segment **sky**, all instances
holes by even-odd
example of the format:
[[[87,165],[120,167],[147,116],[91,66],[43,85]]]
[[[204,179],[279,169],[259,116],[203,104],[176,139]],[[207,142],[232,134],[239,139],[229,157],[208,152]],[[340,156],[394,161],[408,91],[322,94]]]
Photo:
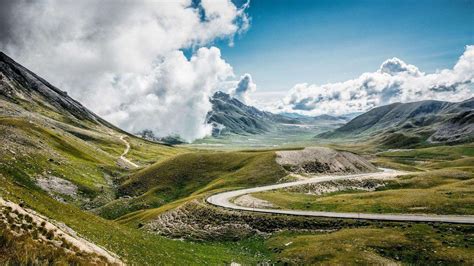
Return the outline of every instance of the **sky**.
[[[234,46],[220,45],[224,59],[231,64],[237,74],[251,73],[260,93],[279,91],[284,94],[297,83],[325,84],[354,78],[365,72],[375,71],[388,58],[397,57],[420,68],[423,72],[434,72],[438,69],[452,68],[464,51],[466,45],[474,43],[474,1],[452,0],[442,1],[438,0],[356,1],[326,0],[322,1],[306,0],[300,1],[286,0],[266,1],[251,1],[247,12],[251,18],[251,28],[246,34],[236,39]]]
[[[227,92],[244,103],[274,112],[292,112],[308,115],[330,114],[335,115],[366,111],[374,107],[399,101],[405,102],[428,99],[459,101],[474,96],[474,0],[389,1],[249,0],[176,0],[172,1],[130,0],[35,0],[0,0],[0,50],[46,79],[107,120],[132,133],[151,129],[157,136],[180,135],[184,140],[192,141],[210,134],[211,127],[206,120],[207,114],[212,108],[209,99],[218,90]]]

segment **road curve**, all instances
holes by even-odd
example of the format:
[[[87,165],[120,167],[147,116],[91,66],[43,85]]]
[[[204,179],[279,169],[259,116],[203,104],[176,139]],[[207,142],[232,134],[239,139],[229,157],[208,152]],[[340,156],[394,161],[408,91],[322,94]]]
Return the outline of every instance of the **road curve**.
[[[266,213],[282,214],[302,216],[340,218],[371,220],[394,221],[419,222],[440,222],[449,223],[474,224],[474,216],[439,215],[409,214],[381,214],[359,213],[326,212],[318,211],[291,210],[281,209],[270,209],[247,207],[240,206],[230,202],[231,199],[246,194],[272,190],[307,184],[362,177],[387,178],[405,174],[407,173],[383,168],[383,172],[360,174],[342,175],[332,175],[320,176],[298,181],[265,186],[231,191],[216,194],[209,197],[205,200],[209,203],[216,206],[230,209]]]
[[[130,145],[127,140],[125,140],[124,136],[120,136],[120,140],[125,143],[126,147],[124,151],[120,156],[120,159],[131,166],[135,168],[139,167],[138,165],[132,162],[125,157],[125,155],[129,152],[130,148]]]

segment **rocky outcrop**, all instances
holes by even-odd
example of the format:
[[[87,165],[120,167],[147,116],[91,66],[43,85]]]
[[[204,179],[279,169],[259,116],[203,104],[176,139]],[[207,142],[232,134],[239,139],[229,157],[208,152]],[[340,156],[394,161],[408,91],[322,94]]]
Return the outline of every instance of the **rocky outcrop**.
[[[150,232],[173,238],[195,240],[199,241],[208,240],[216,240],[220,241],[229,240],[238,240],[257,235],[266,235],[277,231],[286,230],[299,230],[330,231],[352,226],[361,226],[369,224],[365,221],[336,219],[326,218],[320,218],[302,217],[283,215],[271,215],[260,213],[238,211],[228,210],[211,206],[198,200],[193,200],[179,207],[166,212],[162,214],[142,227]]]
[[[365,159],[359,156],[349,152],[337,151],[329,148],[321,147],[309,147],[302,150],[282,151],[276,152],[277,156],[276,161],[287,170],[292,172],[301,173],[355,173],[374,172],[378,169]]]
[[[370,177],[361,178],[342,180],[338,180],[330,181],[319,183],[306,184],[304,185],[291,187],[284,189],[284,191],[291,192],[299,193],[303,193],[311,195],[318,195],[318,196],[330,193],[338,192],[343,191],[375,191],[377,188],[385,186],[386,180],[378,179],[374,179]]]
[[[75,255],[80,262],[79,264],[86,263],[92,265],[125,265],[117,255],[81,237],[73,230],[64,224],[58,222],[47,218],[30,209],[23,207],[21,203],[19,204],[6,200],[0,197],[0,228],[3,234],[6,231],[12,232],[13,237],[17,237],[21,241],[25,241],[25,238],[30,239],[30,245],[41,245],[55,251],[56,256],[63,254]]]

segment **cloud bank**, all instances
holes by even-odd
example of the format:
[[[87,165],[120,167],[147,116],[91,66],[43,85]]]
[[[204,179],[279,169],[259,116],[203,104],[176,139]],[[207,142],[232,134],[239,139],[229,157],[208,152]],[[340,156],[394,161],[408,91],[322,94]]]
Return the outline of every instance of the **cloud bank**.
[[[0,49],[76,98],[97,113],[130,133],[151,128],[158,137],[176,133],[188,141],[210,134],[210,128],[205,123],[206,114],[211,108],[208,99],[221,81],[233,76],[232,67],[223,60],[218,47],[202,48],[218,39],[226,39],[232,44],[234,36],[247,30],[249,26],[249,19],[245,11],[248,3],[238,8],[229,0],[123,1],[94,1],[50,0],[34,1],[8,1],[0,13]],[[184,56],[182,49],[190,49],[194,51],[190,59]]]
[[[252,101],[249,94],[256,91],[256,84],[253,82],[252,77],[250,74],[246,73],[246,74],[242,75],[236,85],[236,87],[230,90],[230,95],[235,98],[246,104],[252,104]]]
[[[397,58],[387,59],[376,72],[364,73],[357,78],[343,82],[318,85],[304,83],[295,85],[274,111],[285,112],[296,112],[309,115],[328,114],[342,114],[367,110],[374,107],[395,102],[406,102],[433,99],[449,101],[460,101],[474,96],[474,46],[470,44],[452,69],[446,69],[429,74],[420,71],[416,66],[408,64]]]

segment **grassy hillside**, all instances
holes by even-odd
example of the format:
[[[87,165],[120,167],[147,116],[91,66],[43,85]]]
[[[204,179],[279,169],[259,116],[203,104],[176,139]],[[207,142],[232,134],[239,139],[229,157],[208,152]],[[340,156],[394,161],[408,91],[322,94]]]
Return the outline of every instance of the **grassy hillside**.
[[[363,228],[352,228],[344,229],[333,232],[316,232],[312,233],[302,232],[283,232],[275,235],[265,241],[265,245],[276,253],[275,261],[292,264],[355,265],[393,265],[397,264],[408,265],[468,265],[474,263],[474,256],[472,255],[474,239],[474,227],[468,226],[434,225],[422,224],[400,224],[390,228],[385,228],[381,226],[371,226]]]
[[[103,133],[94,128],[77,128],[43,117],[36,117],[28,119],[23,117],[0,117],[0,138],[3,144],[0,150],[0,174],[6,178],[10,178],[28,187],[37,187],[39,180],[64,180],[69,183],[69,188],[77,191],[74,195],[70,193],[63,193],[64,188],[58,187],[51,188],[50,193],[67,201],[75,202],[80,205],[86,204],[90,206],[100,205],[114,198],[114,182],[127,171],[116,162],[125,148],[125,144],[119,139],[119,134],[115,132]],[[179,153],[179,149],[153,144],[146,143],[137,139],[130,138],[133,146],[148,145],[147,149],[137,149],[131,157],[136,158],[142,158],[136,162],[143,164]]]
[[[63,222],[85,238],[104,247],[120,256],[129,264],[141,265],[161,263],[170,264],[186,263],[191,264],[201,264],[205,262],[213,264],[229,263],[233,261],[244,262],[253,264],[262,259],[257,252],[237,243],[216,243],[212,244],[184,242],[167,239],[138,229],[122,226],[115,222],[106,220],[90,213],[81,210],[73,205],[61,203],[50,197],[40,190],[25,187],[6,180],[2,185],[0,192],[0,197],[16,202],[22,201],[24,205],[54,220]]]
[[[101,216],[109,218],[117,218],[133,211],[156,208],[176,200],[191,196],[196,197],[212,190],[227,188],[248,187],[276,182],[287,174],[275,161],[275,152],[267,152],[195,152],[182,154],[157,163],[135,173],[123,181],[119,188],[119,196],[128,196],[112,202],[96,210]]]
[[[447,143],[454,144],[467,143],[472,142],[474,135],[474,131],[472,110],[474,105],[474,99],[472,98],[462,102],[454,103],[450,102],[429,100],[407,103],[394,103],[389,105],[377,107],[365,113],[358,116],[346,124],[339,128],[330,132],[326,132],[318,135],[319,138],[327,139],[346,140],[364,140],[385,148],[403,148],[426,147],[434,144]]]

